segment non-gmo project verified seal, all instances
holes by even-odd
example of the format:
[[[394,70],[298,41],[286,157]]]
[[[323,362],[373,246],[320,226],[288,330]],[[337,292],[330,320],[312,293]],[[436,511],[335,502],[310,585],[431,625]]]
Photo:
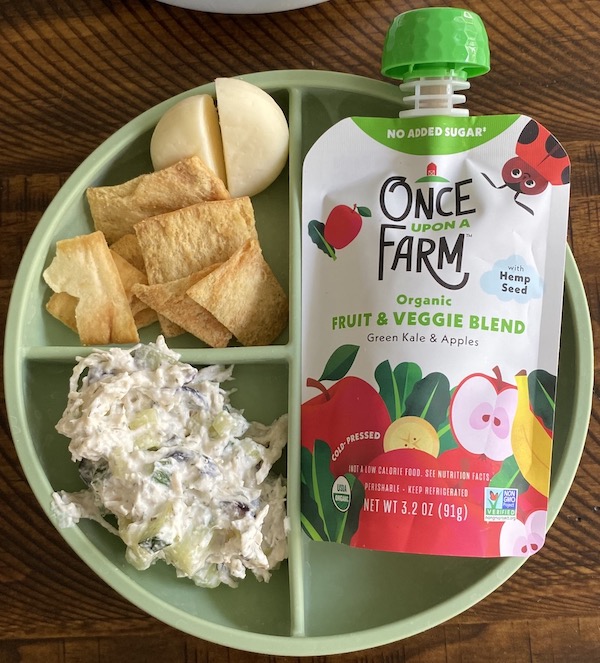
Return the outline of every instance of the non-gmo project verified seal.
[[[484,520],[488,522],[495,521],[507,521],[516,519],[518,495],[518,490],[514,488],[499,488],[485,487],[484,500]]]

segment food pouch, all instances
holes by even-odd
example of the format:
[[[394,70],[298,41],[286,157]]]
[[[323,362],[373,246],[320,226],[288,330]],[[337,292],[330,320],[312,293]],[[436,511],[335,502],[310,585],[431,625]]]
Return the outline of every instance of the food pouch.
[[[387,36],[383,72],[405,80],[401,87],[414,107],[396,118],[349,117],[336,124],[318,139],[306,156],[303,171],[302,238],[302,526],[310,538],[364,548],[413,553],[486,557],[531,555],[542,547],[546,532],[569,199],[569,159],[560,144],[539,122],[522,114],[473,117],[455,106],[467,78],[488,71],[490,58],[485,31],[478,16],[464,10],[445,8],[410,11],[397,17]]]

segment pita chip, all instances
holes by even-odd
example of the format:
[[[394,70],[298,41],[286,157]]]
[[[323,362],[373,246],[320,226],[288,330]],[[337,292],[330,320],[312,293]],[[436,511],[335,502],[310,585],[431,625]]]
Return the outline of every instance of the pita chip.
[[[114,252],[118,254],[137,269],[145,274],[145,266],[142,254],[135,233],[132,232],[125,235],[115,242],[110,245],[110,249]]]
[[[145,273],[139,270],[118,254],[111,249],[111,254],[115,263],[131,308],[132,312],[134,316],[146,307],[132,292],[133,286],[138,283],[147,284],[147,278]]]
[[[250,199],[245,197],[233,199],[200,203],[180,210],[146,219],[135,226],[135,231],[146,266],[149,285],[173,281],[190,275],[229,258],[249,237],[256,237],[254,211]],[[176,336],[183,329],[159,316],[163,333],[168,337]]]
[[[187,290],[187,295],[201,306],[207,309],[220,322],[245,346],[267,345],[274,341],[286,327],[288,320],[288,298],[264,258],[257,239],[250,239],[229,259],[198,281]]]
[[[119,273],[105,239],[101,231],[58,241],[56,245],[56,256],[43,274],[43,278],[56,293],[67,293],[77,300],[75,311],[75,323],[81,341],[84,345],[121,344],[138,342],[139,338],[127,295],[123,286]]]
[[[135,230],[146,267],[149,284],[160,283],[175,280],[202,270],[214,264],[228,259],[248,239],[256,236],[254,211],[249,197],[200,203],[170,213],[153,217],[136,224]]]
[[[70,295],[66,292],[54,292],[51,296],[46,305],[46,310],[55,318],[67,326],[76,333],[78,333],[75,312],[78,300],[77,298]]]
[[[201,201],[226,199],[230,197],[224,183],[203,162],[199,157],[194,156],[182,160],[167,168],[139,176],[122,184],[88,188],[86,193],[96,230],[102,231],[110,245],[132,230],[133,226],[142,219],[179,209]]]
[[[111,253],[123,285],[138,330],[158,320],[157,314],[132,293],[132,286],[137,283],[147,284],[147,279],[144,273],[139,271],[127,261],[111,250]],[[45,306],[48,312],[77,333],[77,327],[75,313],[78,299],[64,292],[54,292]]]
[[[148,326],[158,320],[158,316],[156,312],[134,295],[133,288],[136,284],[147,284],[147,277],[144,271],[138,269],[112,249],[110,250],[114,261],[117,268],[127,296],[137,329]],[[133,236],[136,242],[137,243],[135,236]]]
[[[138,330],[150,325],[158,321],[158,316],[155,310],[145,305],[144,308],[134,314],[134,318],[136,326]]]
[[[138,284],[132,289],[136,296],[160,314],[206,343],[212,347],[226,347],[232,336],[231,332],[225,327],[210,313],[187,296],[185,291],[217,266],[212,266],[203,271],[180,279],[162,284],[148,285]]]

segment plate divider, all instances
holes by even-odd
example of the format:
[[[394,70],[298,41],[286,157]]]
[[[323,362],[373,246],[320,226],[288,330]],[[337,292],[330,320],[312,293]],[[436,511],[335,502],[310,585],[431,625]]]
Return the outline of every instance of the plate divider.
[[[234,363],[238,364],[261,363],[285,363],[290,361],[293,351],[291,345],[281,345],[277,346],[252,347],[202,348],[180,348],[170,347],[171,350],[181,355],[181,361],[195,365],[220,363],[227,364]],[[75,357],[84,357],[99,349],[109,349],[116,346],[36,346],[23,347],[23,358],[27,360],[54,362],[58,363],[67,362],[75,363]],[[132,346],[120,346],[125,349]]]
[[[300,518],[300,420],[301,398],[301,203],[301,185],[302,163],[301,145],[302,93],[299,88],[291,88],[289,92],[289,121],[290,133],[289,160],[289,284],[290,300],[289,349],[291,350],[289,367],[288,410],[289,415],[288,450],[288,514],[290,525],[289,540],[289,557],[288,561],[290,592],[291,636],[305,636],[305,596],[304,587],[305,565]]]

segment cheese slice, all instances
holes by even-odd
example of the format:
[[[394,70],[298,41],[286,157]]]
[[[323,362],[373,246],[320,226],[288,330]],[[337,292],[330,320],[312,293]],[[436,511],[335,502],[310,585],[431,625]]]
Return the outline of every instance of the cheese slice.
[[[264,90],[241,79],[233,78],[217,78],[215,82],[216,88],[218,113],[224,153],[227,187],[232,197],[252,196],[267,188],[279,175],[287,162],[289,146],[289,129],[285,115],[275,100]]]
[[[197,156],[222,180],[226,183],[226,174],[218,115],[213,98],[207,94],[189,96],[177,103],[162,116],[155,128],[151,139],[150,152],[154,169],[158,170],[168,167],[185,158]]]

